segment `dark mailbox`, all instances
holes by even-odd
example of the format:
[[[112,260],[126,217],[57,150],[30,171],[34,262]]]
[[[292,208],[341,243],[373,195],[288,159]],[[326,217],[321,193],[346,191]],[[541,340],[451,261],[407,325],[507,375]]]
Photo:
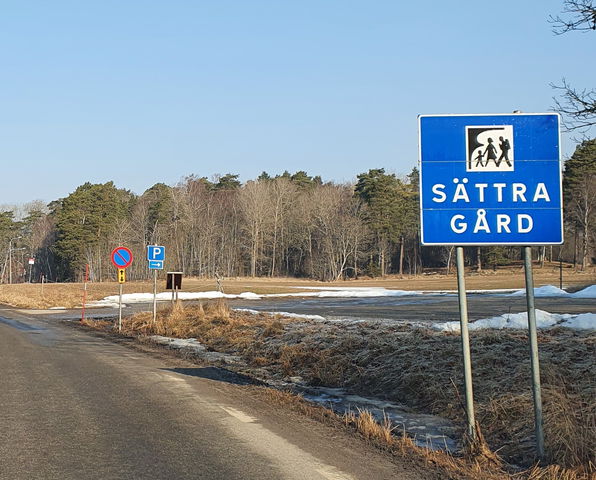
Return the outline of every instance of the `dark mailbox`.
[[[181,290],[182,282],[182,278],[183,272],[167,272],[166,287],[167,290],[173,290],[171,289]]]

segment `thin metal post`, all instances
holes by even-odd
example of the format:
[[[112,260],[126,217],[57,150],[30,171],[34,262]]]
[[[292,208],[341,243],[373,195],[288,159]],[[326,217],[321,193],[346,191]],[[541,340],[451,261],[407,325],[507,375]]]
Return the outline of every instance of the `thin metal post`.
[[[465,397],[467,420],[467,432],[470,439],[475,440],[476,436],[474,406],[470,345],[468,327],[468,316],[466,290],[464,272],[464,256],[463,247],[456,247],[456,255],[457,277],[460,319],[462,349],[464,373]]]
[[[82,308],[81,317],[81,321],[82,323],[85,319],[86,302],[87,294],[87,285],[89,273],[89,264],[86,264],[85,269],[84,284],[83,297]]]
[[[537,456],[541,461],[544,457],[544,439],[541,392],[539,362],[536,319],[534,297],[534,290],[532,270],[531,247],[523,247],[524,266],[525,274],[529,337],[531,367],[533,398],[534,405],[535,423],[536,448]]]
[[[119,285],[119,313],[118,328],[119,332],[121,332],[122,326],[122,301],[123,285],[121,282]]]
[[[12,238],[9,242],[9,284],[12,284]]]
[[[154,270],[153,273],[153,323],[156,324],[157,308],[157,302],[156,298],[157,294],[157,270]]]
[[[563,287],[563,268],[562,259],[559,252],[560,259],[559,257],[559,288],[562,289]]]

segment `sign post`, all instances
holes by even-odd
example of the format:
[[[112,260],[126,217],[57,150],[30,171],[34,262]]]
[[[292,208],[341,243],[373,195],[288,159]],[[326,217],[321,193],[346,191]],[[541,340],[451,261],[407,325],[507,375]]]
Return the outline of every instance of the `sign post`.
[[[460,316],[460,330],[462,350],[464,374],[465,401],[467,417],[467,434],[470,440],[475,440],[476,436],[474,407],[473,398],[473,390],[471,358],[468,324],[468,317],[467,300],[465,282],[465,271],[463,247],[459,246],[456,249],[456,264],[457,274],[458,296]]]
[[[32,273],[33,266],[35,263],[35,258],[33,257],[29,257],[28,261],[29,269],[29,282],[27,283],[31,283]]]
[[[474,424],[474,416],[467,318],[467,306],[463,268],[463,246],[502,245],[523,245],[525,269],[529,338],[532,367],[537,453],[540,459],[544,454],[544,443],[542,426],[542,413],[531,260],[531,245],[559,245],[563,243],[562,192],[561,185],[559,115],[554,113],[536,114],[515,113],[490,115],[419,115],[421,238],[422,245],[453,245],[457,247],[458,287],[466,395],[466,405],[469,434]]]
[[[157,270],[163,269],[163,265],[165,260],[165,247],[156,245],[148,245],[147,250],[148,268],[153,270],[153,323],[156,324],[157,308]]]
[[[122,303],[123,285],[126,280],[125,269],[130,266],[133,260],[132,252],[127,247],[119,246],[114,249],[111,254],[111,259],[113,264],[118,270],[117,274],[119,286],[119,305],[118,328],[120,333],[122,329]]]
[[[531,367],[532,385],[535,420],[535,426],[536,446],[537,454],[540,459],[544,459],[544,438],[542,408],[540,376],[538,348],[535,307],[534,300],[534,290],[532,270],[532,256],[531,247],[527,246],[523,248],[524,265],[526,288],[526,295],[528,319],[529,339]]]
[[[89,277],[89,264],[86,264],[85,267],[84,281],[83,298],[82,304],[81,321],[82,323],[85,319],[86,300],[87,296],[87,284]]]

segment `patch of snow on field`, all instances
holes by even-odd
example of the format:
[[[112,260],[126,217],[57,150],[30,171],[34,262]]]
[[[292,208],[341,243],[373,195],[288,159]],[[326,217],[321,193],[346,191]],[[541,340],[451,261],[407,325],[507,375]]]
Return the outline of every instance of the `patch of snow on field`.
[[[585,314],[580,314],[561,323],[560,326],[574,329],[579,330],[596,330],[596,314],[590,313],[583,313]]]
[[[185,339],[174,338],[155,335],[150,337],[154,342],[165,345],[178,349],[189,348],[193,350],[202,352],[206,350],[205,346],[203,345],[197,340],[193,338]]]
[[[556,297],[579,298],[596,298],[596,285],[592,285],[580,291],[573,293],[569,293],[559,288],[552,285],[548,285],[540,287],[534,289],[534,295],[537,297]],[[518,290],[512,293],[511,296],[525,296],[525,289],[521,290]]]
[[[285,293],[259,294],[251,292],[243,292],[239,294],[228,294],[218,291],[190,292],[178,292],[178,299],[185,300],[235,299],[252,300],[259,300],[265,298],[301,297],[328,298],[370,298],[416,296],[429,295],[454,295],[453,291],[446,290],[428,291],[415,291],[393,290],[382,287],[293,287],[306,289],[311,291]],[[591,298],[596,298],[596,284],[572,294],[551,285],[535,288],[535,296],[542,297]],[[153,299],[153,293],[132,293],[122,295],[122,303],[150,303]],[[118,295],[112,295],[98,301],[89,303],[89,307],[118,307]],[[471,290],[466,293],[474,294],[497,295],[513,291],[509,289],[496,289],[494,290]],[[156,295],[158,301],[171,301],[171,292],[163,292]],[[514,296],[525,296],[525,290],[518,290],[508,294]]]
[[[301,314],[288,312],[278,311],[261,311],[252,309],[238,308],[234,308],[235,311],[244,312],[252,314],[265,314],[273,316],[279,315],[285,317],[290,318],[307,319],[319,321],[323,321],[326,320],[325,317],[318,315]]]
[[[544,329],[558,326],[568,328],[586,330],[591,330],[596,329],[596,314],[589,313],[577,315],[563,314],[554,314],[542,310],[536,309],[536,320],[537,328]],[[524,329],[528,328],[527,311],[513,314],[506,314],[489,318],[477,320],[469,324],[469,330],[492,329]],[[430,327],[435,330],[447,332],[455,332],[460,330],[460,322],[456,321],[435,324]]]
[[[261,296],[252,292],[245,292],[238,294],[227,294],[217,291],[206,291],[204,292],[178,292],[178,298],[181,300],[200,300],[219,299],[221,298],[230,299],[259,300]],[[131,294],[123,294],[122,299],[123,303],[148,303],[153,301],[153,293],[133,293]],[[89,306],[99,307],[102,306],[118,306],[119,295],[112,295],[98,301],[89,303]],[[158,301],[167,301],[171,300],[172,296],[171,292],[163,292],[156,295]]]
[[[580,291],[570,294],[571,297],[576,298],[596,298],[596,285],[592,285]]]
[[[535,297],[552,297],[569,296],[569,293],[557,287],[550,285],[534,288],[534,293]],[[523,289],[512,293],[511,296],[525,296],[527,290]]]
[[[306,290],[316,290],[309,292],[284,293],[268,294],[263,295],[263,297],[307,297],[330,298],[358,298],[381,297],[407,296],[412,295],[421,295],[424,293],[419,291],[390,290],[383,287],[352,287],[348,288],[342,287],[293,287],[296,288],[302,288]]]
[[[182,339],[155,335],[150,337],[153,342],[166,346],[173,349],[177,349],[186,351],[200,355],[202,359],[211,362],[215,362],[227,364],[236,364],[242,361],[241,357],[220,352],[212,351],[208,351],[206,347],[197,340],[193,338]]]

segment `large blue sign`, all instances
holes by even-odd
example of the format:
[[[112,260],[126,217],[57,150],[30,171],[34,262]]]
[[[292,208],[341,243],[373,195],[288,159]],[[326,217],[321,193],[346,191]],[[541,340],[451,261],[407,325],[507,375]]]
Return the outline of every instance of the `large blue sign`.
[[[541,114],[461,115],[423,115],[419,117],[421,231],[421,242],[425,245],[530,245],[561,244],[563,239],[559,114]]]

